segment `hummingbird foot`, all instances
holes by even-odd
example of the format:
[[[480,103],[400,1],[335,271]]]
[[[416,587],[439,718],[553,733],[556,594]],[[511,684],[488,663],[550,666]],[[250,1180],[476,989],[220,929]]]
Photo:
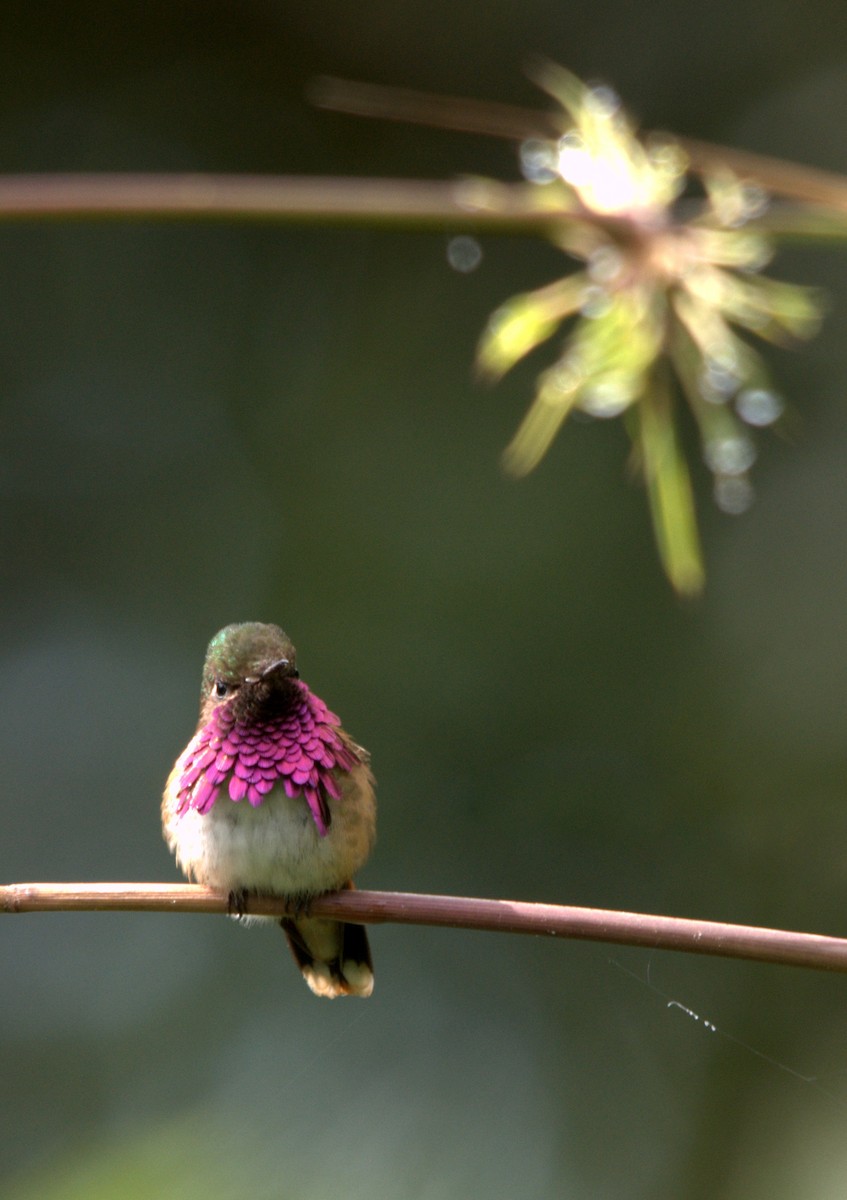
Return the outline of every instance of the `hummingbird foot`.
[[[236,920],[243,920],[247,914],[247,907],[248,891],[244,888],[230,890],[228,897],[228,915],[232,917]]]
[[[287,911],[289,916],[296,921],[302,918],[307,918],[311,916],[311,902],[314,897],[308,894],[299,894],[286,897]]]

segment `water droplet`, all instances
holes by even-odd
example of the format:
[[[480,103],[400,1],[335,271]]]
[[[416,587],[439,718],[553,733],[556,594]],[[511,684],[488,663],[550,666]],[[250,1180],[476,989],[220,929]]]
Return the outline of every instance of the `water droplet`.
[[[769,194],[760,186],[752,183],[744,183],[742,187],[742,202],[745,219],[750,220],[760,216],[768,209],[770,202]]]
[[[739,385],[740,380],[736,368],[728,362],[721,362],[713,358],[704,360],[698,383],[700,392],[704,399],[711,403],[719,404],[724,403],[734,395]]]
[[[739,515],[747,511],[755,500],[755,491],[745,475],[725,475],[716,477],[714,485],[714,499],[718,508],[729,515]]]
[[[581,136],[577,131],[572,129],[563,134],[558,140],[557,147],[559,154],[563,152],[577,151],[581,152],[585,150],[584,142]]]
[[[683,175],[688,165],[688,157],[683,149],[676,143],[658,138],[649,140],[648,147],[648,153],[651,164],[664,174],[675,177]]]
[[[588,319],[597,319],[607,314],[612,306],[612,299],[607,289],[596,285],[592,285],[585,288],[582,294],[583,298],[580,308],[581,314]]]
[[[557,178],[557,151],[555,146],[551,141],[535,138],[528,138],[520,145],[520,165],[523,176],[527,181],[537,184],[546,184]]]
[[[550,400],[557,400],[569,398],[581,382],[581,375],[575,365],[567,364],[562,364],[549,369],[544,376],[544,394],[549,396]]]
[[[736,402],[736,408],[740,417],[748,424],[757,427],[765,427],[774,423],[781,415],[784,407],[782,399],[776,394],[766,389],[758,388],[746,388],[737,395]]]
[[[601,118],[608,118],[614,115],[621,107],[620,98],[613,88],[601,84],[590,87],[586,93],[584,102],[586,110],[593,116]]]
[[[557,173],[566,182],[577,188],[584,185],[590,180],[592,172],[592,159],[579,134],[571,130],[559,139],[557,149]]]
[[[587,272],[593,283],[600,285],[610,283],[619,275],[623,265],[623,259],[621,253],[612,246],[603,246],[591,253],[587,263]]]
[[[732,341],[725,337],[717,337],[709,340],[706,346],[704,356],[704,366],[707,370],[722,371],[730,371],[740,376],[741,368],[739,354]]]
[[[579,407],[589,415],[601,418],[612,418],[617,416],[621,413],[633,402],[633,389],[619,382],[610,380],[598,382],[585,389],[579,403]]]
[[[460,235],[450,239],[447,246],[447,259],[450,266],[455,270],[462,273],[468,273],[473,271],[479,266],[482,259],[482,250],[479,243],[475,238],[465,235]]]
[[[704,459],[709,469],[719,476],[742,476],[754,463],[756,456],[756,449],[751,439],[742,433],[716,438],[707,442],[704,448]]]

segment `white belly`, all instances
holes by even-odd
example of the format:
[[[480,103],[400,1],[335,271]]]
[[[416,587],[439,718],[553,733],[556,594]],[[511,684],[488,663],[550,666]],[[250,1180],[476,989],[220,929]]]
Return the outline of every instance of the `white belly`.
[[[304,797],[289,798],[281,786],[275,787],[255,809],[245,799],[234,803],[223,788],[210,811],[204,814],[190,808],[180,816],[168,812],[165,817],[165,836],[183,871],[201,883],[227,891],[246,889],[291,896],[312,896],[344,885],[367,858],[374,840],[375,822],[374,793],[366,767],[344,775],[342,799],[329,801],[331,821],[327,834],[321,838]]]

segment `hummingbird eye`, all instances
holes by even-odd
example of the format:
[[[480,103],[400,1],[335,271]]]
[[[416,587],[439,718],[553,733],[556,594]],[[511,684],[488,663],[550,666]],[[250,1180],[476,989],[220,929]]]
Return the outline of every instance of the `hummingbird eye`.
[[[218,698],[223,698],[227,696],[232,689],[231,685],[220,679],[216,679],[214,686],[214,695]]]

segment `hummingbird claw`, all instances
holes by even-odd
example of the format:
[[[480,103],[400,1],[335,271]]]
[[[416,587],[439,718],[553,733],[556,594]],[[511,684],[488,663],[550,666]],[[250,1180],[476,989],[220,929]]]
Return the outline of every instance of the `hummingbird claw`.
[[[308,895],[299,895],[288,898],[288,908],[289,914],[296,919],[306,918],[311,915],[311,903],[312,897]]]
[[[247,911],[247,889],[241,888],[229,891],[228,902],[228,915],[238,920],[244,919]]]

